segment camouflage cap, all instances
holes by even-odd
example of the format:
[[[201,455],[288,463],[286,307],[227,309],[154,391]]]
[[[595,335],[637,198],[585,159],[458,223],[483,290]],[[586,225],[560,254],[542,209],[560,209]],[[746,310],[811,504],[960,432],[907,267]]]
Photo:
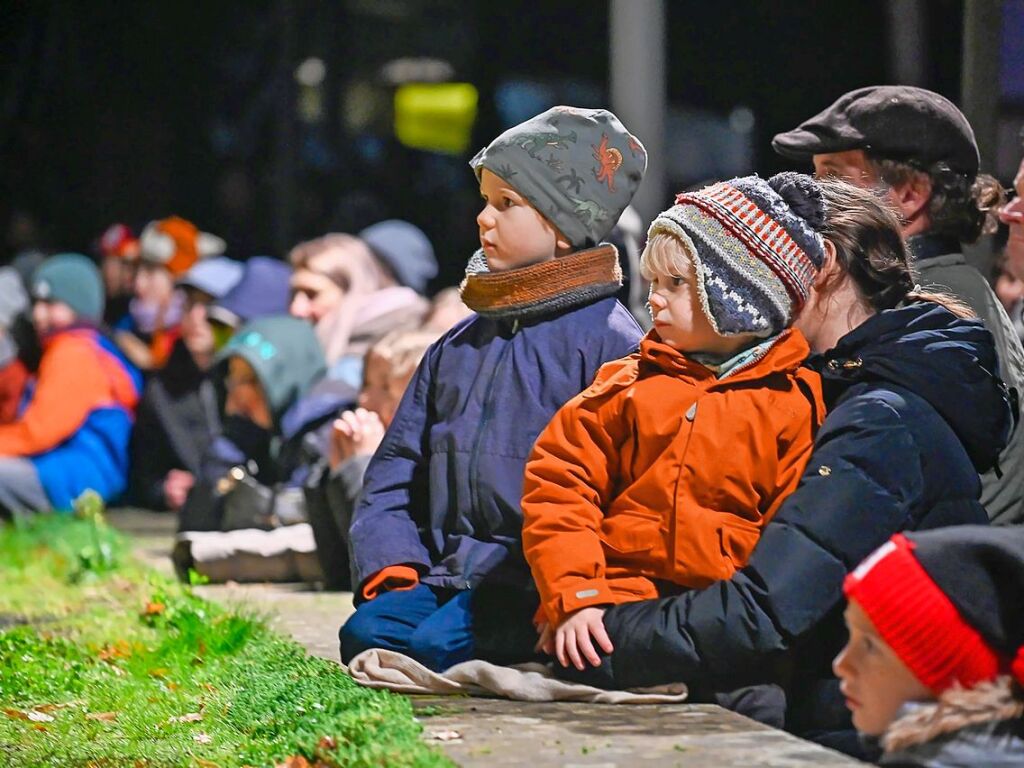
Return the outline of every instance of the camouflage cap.
[[[629,133],[616,116],[607,110],[557,106],[504,132],[476,155],[470,163],[478,178],[485,167],[520,193],[567,238],[575,249],[595,246],[608,234],[637,191],[646,170],[647,156],[643,145]]]

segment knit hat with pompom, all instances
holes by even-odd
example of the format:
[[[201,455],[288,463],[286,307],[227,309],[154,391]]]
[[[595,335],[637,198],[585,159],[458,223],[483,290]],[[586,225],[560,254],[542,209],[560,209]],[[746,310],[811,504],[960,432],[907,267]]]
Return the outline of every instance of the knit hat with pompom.
[[[677,196],[674,206],[660,214],[651,225],[648,237],[665,232],[678,238],[694,265],[702,307],[715,331],[724,336],[752,334],[758,337],[772,337],[790,325],[807,299],[813,280],[825,258],[824,240],[819,232],[824,227],[826,207],[820,188],[809,175],[787,172],[765,180],[755,175],[736,178]]]

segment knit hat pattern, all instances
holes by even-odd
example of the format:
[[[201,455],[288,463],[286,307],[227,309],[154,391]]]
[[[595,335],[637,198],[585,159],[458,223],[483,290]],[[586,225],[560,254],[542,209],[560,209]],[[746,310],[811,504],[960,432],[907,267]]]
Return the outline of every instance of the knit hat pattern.
[[[53,302],[62,302],[72,309],[79,318],[96,322],[102,318],[105,304],[105,294],[101,275],[95,264],[85,255],[74,253],[63,253],[48,258],[36,269],[31,280],[31,295],[34,300]]]
[[[223,254],[227,245],[220,237],[200,231],[193,223],[177,216],[172,216],[167,218],[150,222],[143,231],[139,239],[140,258],[143,262],[163,266],[175,277],[185,274],[199,259]]]
[[[824,201],[814,181],[804,174],[782,173],[767,181],[755,176],[736,178],[677,196],[675,205],[657,216],[649,229],[648,238],[660,232],[677,236],[693,261],[702,307],[714,330],[722,336],[749,334],[766,338],[777,334],[790,325],[808,297],[813,280],[825,257],[824,240],[818,231],[824,220]]]
[[[556,106],[504,132],[476,155],[470,163],[478,178],[486,168],[520,193],[567,238],[574,249],[590,248],[597,245],[611,230],[637,191],[646,170],[647,154],[643,146],[612,113],[606,110]]]

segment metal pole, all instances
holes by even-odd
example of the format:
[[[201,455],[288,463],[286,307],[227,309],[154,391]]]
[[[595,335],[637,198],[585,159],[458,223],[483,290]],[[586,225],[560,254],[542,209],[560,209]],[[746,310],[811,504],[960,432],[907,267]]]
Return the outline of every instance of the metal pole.
[[[999,41],[1001,37],[1001,17],[1002,3],[998,0],[966,0],[964,8],[964,31],[961,86],[961,107],[973,129],[980,153],[982,171],[995,171],[999,109]],[[965,247],[965,254],[969,262],[986,275],[990,273],[994,255],[992,239],[988,236],[975,245]]]
[[[612,109],[645,146],[648,152],[648,164],[645,179],[632,203],[646,223],[667,206],[665,186],[666,60],[665,10],[664,0],[610,0],[610,89]]]

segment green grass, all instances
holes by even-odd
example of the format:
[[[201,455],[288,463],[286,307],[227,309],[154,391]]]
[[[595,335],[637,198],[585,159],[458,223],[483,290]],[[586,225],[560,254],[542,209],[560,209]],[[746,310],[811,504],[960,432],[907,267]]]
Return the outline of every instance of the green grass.
[[[439,766],[452,764],[419,740],[420,729],[407,698],[358,687],[334,663],[308,656],[299,645],[274,634],[258,619],[202,601],[187,588],[144,570],[126,555],[126,544],[95,512],[82,519],[43,516],[0,531],[0,766],[275,766],[296,755],[317,766]]]

